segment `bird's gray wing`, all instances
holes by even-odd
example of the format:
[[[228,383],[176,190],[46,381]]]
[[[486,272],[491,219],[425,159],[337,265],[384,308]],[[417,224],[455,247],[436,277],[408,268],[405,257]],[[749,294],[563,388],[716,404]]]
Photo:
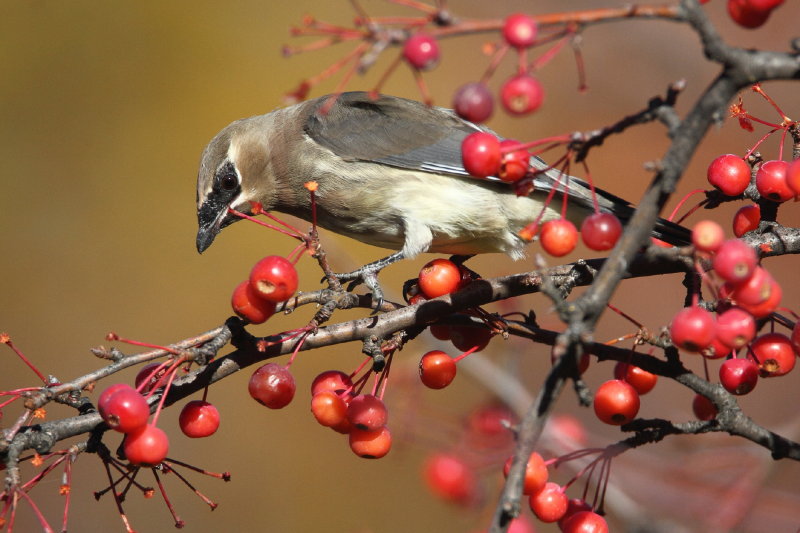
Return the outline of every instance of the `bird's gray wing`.
[[[428,106],[419,102],[395,97],[377,96],[373,98],[366,92],[348,92],[338,95],[331,107],[328,96],[314,102],[304,124],[304,132],[317,143],[345,160],[375,162],[400,168],[458,176],[467,176],[461,157],[461,144],[464,137],[476,131],[484,131],[482,127],[461,119],[450,110]]]

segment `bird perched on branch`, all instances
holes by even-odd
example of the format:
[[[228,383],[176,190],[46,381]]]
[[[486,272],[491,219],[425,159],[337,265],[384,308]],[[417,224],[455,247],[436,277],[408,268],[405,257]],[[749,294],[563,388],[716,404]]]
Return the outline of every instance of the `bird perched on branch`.
[[[516,259],[523,257],[526,242],[518,232],[543,212],[541,222],[561,217],[561,202],[545,206],[545,197],[555,187],[569,195],[567,218],[577,225],[595,209],[589,184],[577,178],[562,176],[536,156],[529,159],[533,170],[544,170],[534,176],[532,193],[518,197],[510,183],[470,177],[462,164],[461,143],[468,134],[489,130],[460,118],[452,111],[393,96],[373,96],[364,92],[347,92],[334,97],[325,96],[232,123],[215,136],[203,152],[197,182],[198,233],[197,248],[201,253],[209,247],[221,229],[240,219],[227,209],[250,213],[251,202],[260,202],[263,208],[311,220],[310,196],[303,183],[313,180],[319,183],[316,195],[317,222],[321,227],[369,244],[399,251],[340,278],[363,280],[379,301],[381,296],[376,274],[381,268],[397,260],[426,252],[468,255],[501,251]],[[614,213],[624,224],[635,210],[627,201],[596,188],[599,211]],[[660,219],[652,235],[675,245],[688,244],[690,237],[687,229]]]

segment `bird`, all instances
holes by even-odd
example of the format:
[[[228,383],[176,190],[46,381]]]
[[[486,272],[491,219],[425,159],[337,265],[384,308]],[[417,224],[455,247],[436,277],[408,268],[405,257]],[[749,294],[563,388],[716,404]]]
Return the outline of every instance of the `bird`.
[[[515,259],[524,258],[527,242],[518,232],[541,214],[540,223],[561,217],[561,202],[546,206],[545,198],[554,187],[568,195],[566,217],[578,227],[583,219],[596,211],[590,185],[577,177],[566,177],[539,158],[531,155],[530,164],[535,171],[531,193],[519,196],[512,185],[497,179],[480,179],[469,176],[462,161],[461,144],[465,137],[477,131],[493,132],[486,127],[464,120],[451,110],[395,96],[355,91],[319,97],[263,114],[234,121],[215,136],[202,153],[197,179],[198,253],[207,250],[222,229],[241,219],[229,209],[251,214],[252,201],[260,203],[262,208],[312,221],[311,199],[304,183],[316,180],[316,220],[320,227],[396,253],[340,276],[340,280],[362,282],[372,291],[374,301],[382,302],[382,293],[376,274],[388,264],[426,252],[469,256],[485,253],[504,253]],[[635,210],[629,202],[595,187],[598,210],[615,214],[625,224]],[[691,241],[688,229],[660,218],[651,234],[673,245],[686,245]]]

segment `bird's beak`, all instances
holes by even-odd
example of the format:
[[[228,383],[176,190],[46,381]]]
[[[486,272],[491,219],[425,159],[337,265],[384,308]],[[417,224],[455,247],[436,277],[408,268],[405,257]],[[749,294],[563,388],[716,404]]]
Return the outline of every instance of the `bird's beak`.
[[[203,253],[213,242],[222,227],[229,224],[235,220],[225,221],[228,214],[228,205],[213,198],[208,198],[202,205],[198,212],[198,230],[196,244],[199,253]]]

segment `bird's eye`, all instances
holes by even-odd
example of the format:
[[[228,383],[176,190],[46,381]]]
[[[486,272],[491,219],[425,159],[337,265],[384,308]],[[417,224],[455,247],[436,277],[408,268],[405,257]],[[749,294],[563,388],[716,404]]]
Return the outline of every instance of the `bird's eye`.
[[[220,181],[220,185],[222,189],[227,191],[231,191],[235,190],[238,186],[238,180],[236,176],[232,174],[226,174],[221,177]]]

